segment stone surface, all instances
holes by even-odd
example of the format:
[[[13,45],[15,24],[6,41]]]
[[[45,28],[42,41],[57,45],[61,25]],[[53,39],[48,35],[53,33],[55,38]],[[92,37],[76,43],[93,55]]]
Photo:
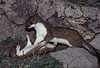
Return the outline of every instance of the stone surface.
[[[0,41],[3,40],[4,40],[8,37],[11,36],[11,31],[12,33],[10,23],[8,19],[6,18],[8,17],[2,16],[0,23]]]
[[[52,53],[50,55],[58,60],[63,63],[64,68],[97,68],[98,64],[97,62],[97,58],[93,56],[85,50],[81,48],[70,48],[60,51]]]
[[[5,10],[6,13],[9,18],[9,19],[13,20],[16,24],[23,24],[27,18],[28,17],[34,13],[35,13],[37,7],[29,1],[25,0],[4,0],[2,1],[6,4],[0,4],[1,8]],[[34,6],[33,7],[33,5],[34,5]]]
[[[65,12],[65,7],[66,5],[65,4],[67,0],[66,1],[62,0],[54,0],[54,5],[55,11],[59,12],[58,13],[58,17],[63,16],[65,16],[64,10]]]
[[[100,20],[94,20],[90,22],[89,27],[91,29],[96,33],[99,33],[100,31]]]
[[[92,46],[99,50],[100,50],[100,34],[96,36],[90,43]]]
[[[85,4],[92,3],[97,1],[99,0],[69,0],[69,1],[74,3]]]
[[[29,32],[25,31],[25,26],[24,25],[22,26],[17,26],[14,24],[12,24],[11,28],[12,26],[12,36],[11,37],[13,38],[18,37],[22,39],[20,40],[25,40],[26,38],[27,33],[28,34],[32,42],[33,42],[35,38],[34,35],[35,35],[34,32]]]
[[[84,17],[88,17],[92,19],[96,19],[97,14],[99,10],[98,8],[92,7],[81,7],[83,14]]]
[[[44,0],[42,1],[40,0],[38,6],[38,8],[37,13],[45,20],[49,17],[51,17],[55,12],[53,4],[50,0]]]
[[[78,18],[82,16],[82,12],[79,6],[80,5],[70,4],[71,3],[67,4],[66,8],[65,9],[65,13],[67,17],[69,17]]]
[[[57,27],[71,27],[69,23],[64,19],[63,21],[63,19],[56,16],[56,14],[54,14],[54,15],[50,17],[47,19],[48,23],[50,23],[52,26]]]
[[[100,8],[99,11],[97,15],[97,19],[100,19]]]

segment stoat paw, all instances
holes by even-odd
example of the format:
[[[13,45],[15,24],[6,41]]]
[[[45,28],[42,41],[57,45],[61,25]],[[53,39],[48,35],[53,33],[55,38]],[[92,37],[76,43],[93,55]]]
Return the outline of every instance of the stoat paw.
[[[16,51],[20,51],[20,45],[17,45],[16,50]]]

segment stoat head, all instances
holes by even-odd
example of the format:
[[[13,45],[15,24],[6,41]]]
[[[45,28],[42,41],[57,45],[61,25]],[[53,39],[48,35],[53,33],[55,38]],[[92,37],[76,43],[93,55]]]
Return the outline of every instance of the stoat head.
[[[26,26],[25,30],[28,31],[34,31],[34,29],[35,25],[39,22],[42,22],[40,23],[44,22],[42,18],[37,14],[33,15],[35,16],[28,17],[30,18],[26,21],[25,28]]]

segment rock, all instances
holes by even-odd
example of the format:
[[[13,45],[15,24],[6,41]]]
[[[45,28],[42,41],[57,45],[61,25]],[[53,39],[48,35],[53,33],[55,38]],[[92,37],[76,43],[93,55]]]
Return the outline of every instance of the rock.
[[[70,24],[64,19],[63,21],[63,19],[56,16],[58,14],[54,14],[54,15],[50,17],[47,19],[48,23],[50,23],[52,26],[57,27],[70,27]]]
[[[96,2],[98,0],[69,0],[70,2],[82,4],[86,4]]]
[[[44,0],[42,1],[40,0],[38,6],[38,8],[37,13],[45,20],[49,17],[53,15],[55,12],[54,8],[51,1],[49,0]]]
[[[89,28],[93,30],[93,32],[98,33],[100,32],[100,27],[99,23],[100,25],[100,20],[94,20],[90,22],[89,27]]]
[[[92,46],[99,50],[100,50],[100,34],[94,38],[90,43]]]
[[[34,32],[29,32],[29,33],[25,31],[25,26],[17,26],[14,24],[12,24],[12,38],[18,37],[22,39],[20,40],[25,40],[26,38],[27,33],[30,37],[30,38],[32,41],[33,42],[35,38],[34,37],[35,33],[34,35]]]
[[[99,10],[98,8],[92,7],[81,7],[83,14],[84,17],[88,17],[92,19],[96,19],[97,14]],[[95,11],[94,12],[94,10],[95,10]]]
[[[83,17],[77,18],[66,18],[68,17],[64,18],[72,25],[73,25],[73,26],[82,24],[86,23],[87,20]]]
[[[97,68],[98,66],[97,58],[93,56],[88,52],[85,50],[81,48],[69,48],[61,51],[50,53],[50,55],[58,60],[63,63],[64,68]]]
[[[89,26],[86,24],[88,24],[87,20],[83,17],[77,18],[67,18],[67,17],[63,20],[67,21],[64,23],[70,23],[71,24],[70,28],[75,30],[79,32],[80,34],[84,39],[84,40],[88,40],[94,38],[95,34],[94,35],[93,31],[90,31],[87,26]]]
[[[54,7],[55,9],[58,13],[58,17],[65,16],[64,10],[65,12],[65,7],[66,5],[65,4],[67,0],[66,1],[62,0],[54,0]]]
[[[97,19],[100,19],[100,8],[99,11],[97,15]]]
[[[14,23],[12,26],[12,37],[19,37],[24,40],[26,39],[26,36],[25,38],[26,34],[24,26],[16,26]]]
[[[68,3],[66,6],[65,13],[67,17],[69,17],[78,18],[82,16],[82,12],[79,5],[77,5],[70,3],[72,4]]]
[[[0,23],[0,41],[4,40],[10,36],[11,36],[12,31],[11,28],[10,21],[8,20],[6,16],[2,16]]]
[[[12,20],[17,24],[23,24],[27,18],[28,17],[33,14],[34,14],[37,8],[34,4],[31,3],[31,1],[23,0],[4,0],[2,1],[6,4],[0,4],[1,8],[4,9],[6,14],[7,14],[8,18]],[[34,5],[34,6],[33,7],[33,5]]]

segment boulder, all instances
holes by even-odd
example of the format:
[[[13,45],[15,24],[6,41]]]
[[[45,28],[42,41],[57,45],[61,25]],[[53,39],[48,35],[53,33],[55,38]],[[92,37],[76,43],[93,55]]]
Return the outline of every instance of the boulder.
[[[58,60],[63,63],[63,67],[66,68],[97,68],[98,66],[98,61],[96,57],[91,55],[90,53],[85,50],[81,48],[69,48],[61,51],[50,53],[50,55]]]

